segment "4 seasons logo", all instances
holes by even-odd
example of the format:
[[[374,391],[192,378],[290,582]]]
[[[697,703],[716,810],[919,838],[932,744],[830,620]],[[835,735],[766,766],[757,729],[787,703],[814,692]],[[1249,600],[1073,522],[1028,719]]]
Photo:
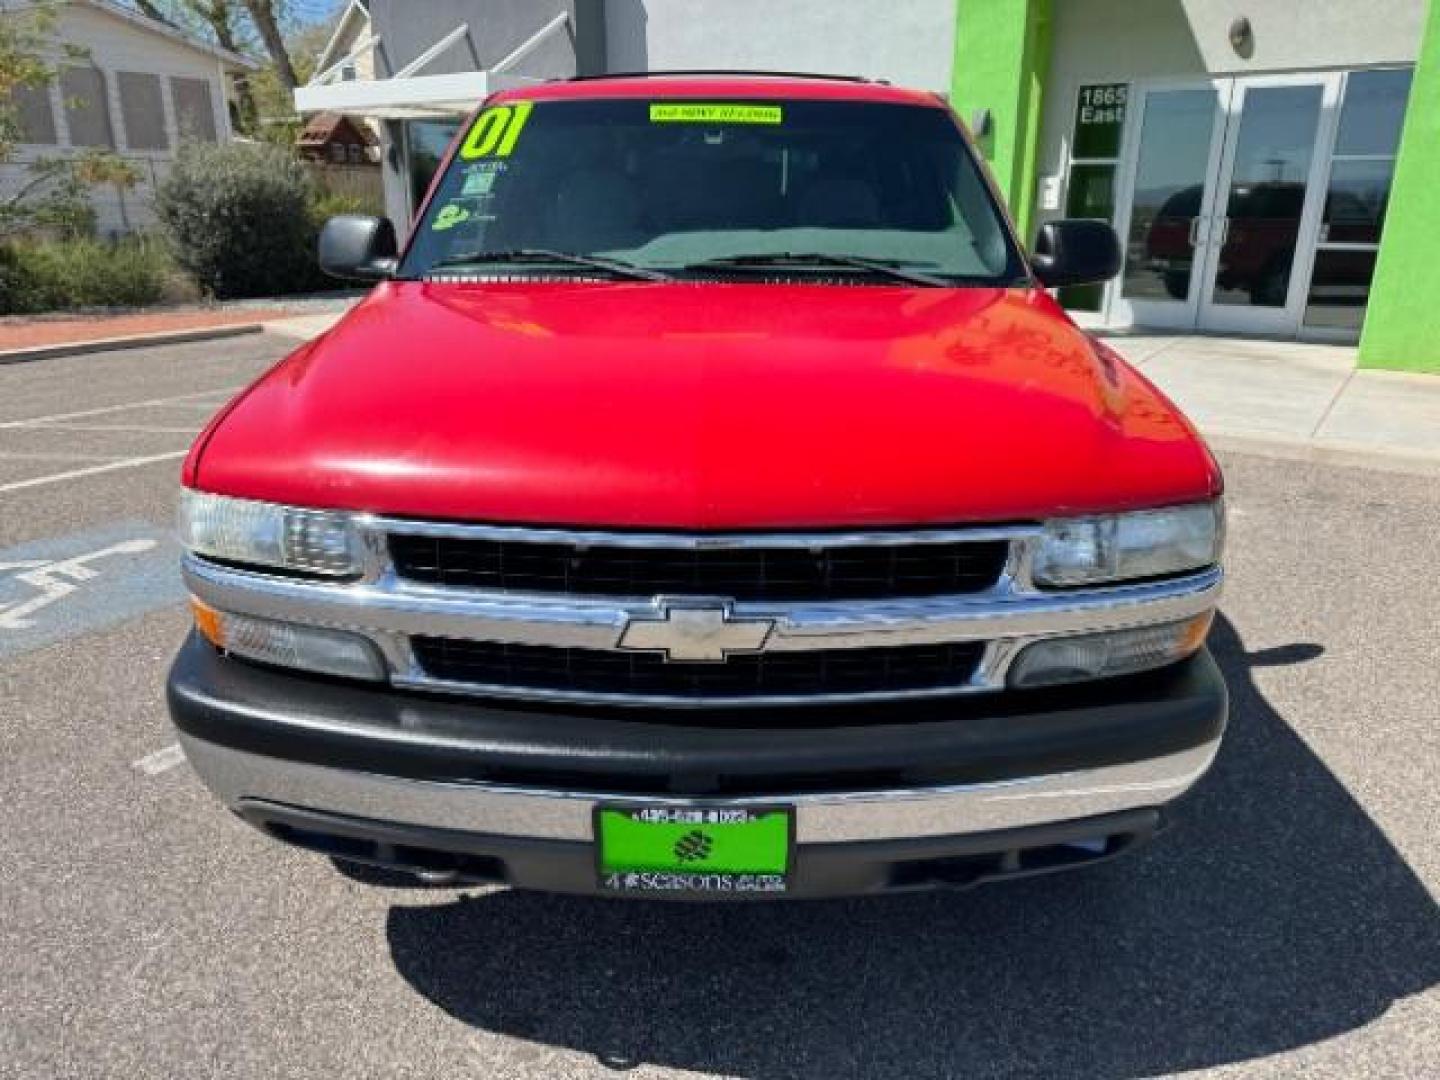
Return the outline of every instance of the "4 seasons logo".
[[[708,873],[702,872],[614,872],[601,875],[600,884],[606,890],[620,892],[650,892],[722,894],[766,893],[775,894],[788,892],[788,884],[784,875],[769,873]]]

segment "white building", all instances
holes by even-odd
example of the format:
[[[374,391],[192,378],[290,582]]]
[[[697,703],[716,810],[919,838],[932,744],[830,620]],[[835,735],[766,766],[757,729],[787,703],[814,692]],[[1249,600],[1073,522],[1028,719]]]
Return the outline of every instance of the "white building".
[[[231,75],[256,69],[257,64],[106,0],[69,0],[59,6],[52,59],[61,73],[46,89],[22,91],[15,96],[23,135],[15,159],[0,167],[0,199],[12,194],[29,179],[28,164],[38,158],[64,156],[96,149],[112,151],[130,163],[142,177],[139,186],[124,193],[101,187],[93,195],[100,231],[107,234],[143,228],[154,222],[150,196],[184,140],[225,141],[232,137],[229,97]],[[0,14],[21,13],[34,4],[0,0]]]

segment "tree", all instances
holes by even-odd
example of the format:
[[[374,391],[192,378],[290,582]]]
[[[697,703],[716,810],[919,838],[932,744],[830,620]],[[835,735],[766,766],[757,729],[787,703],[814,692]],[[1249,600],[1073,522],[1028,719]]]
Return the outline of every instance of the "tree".
[[[293,91],[298,84],[296,73],[280,27],[272,0],[244,0],[244,5],[254,24],[274,65],[278,78],[287,89]]]
[[[139,10],[148,17],[160,22],[169,24],[170,20],[167,15],[162,12],[152,0],[135,0],[136,5]]]

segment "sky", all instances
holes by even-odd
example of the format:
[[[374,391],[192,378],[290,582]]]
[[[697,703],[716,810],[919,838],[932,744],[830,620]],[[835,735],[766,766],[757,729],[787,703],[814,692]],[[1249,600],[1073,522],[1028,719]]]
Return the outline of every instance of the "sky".
[[[307,23],[323,22],[330,18],[343,7],[347,0],[289,0],[291,9],[295,14],[298,20]]]

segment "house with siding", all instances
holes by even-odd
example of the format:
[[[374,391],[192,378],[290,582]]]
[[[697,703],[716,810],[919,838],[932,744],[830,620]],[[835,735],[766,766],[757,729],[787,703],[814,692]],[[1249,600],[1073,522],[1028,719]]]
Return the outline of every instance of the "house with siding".
[[[15,96],[22,132],[16,158],[0,167],[0,199],[10,195],[26,182],[29,164],[38,158],[67,156],[97,149],[110,151],[129,162],[142,179],[129,192],[100,187],[92,195],[102,235],[144,229],[154,222],[152,198],[155,185],[163,178],[180,145],[187,140],[224,141],[233,137],[230,106],[232,77],[256,69],[254,61],[214,46],[108,0],[68,0],[58,6],[54,42],[59,77],[46,88],[21,91]],[[22,12],[32,4],[0,0],[0,16]]]

